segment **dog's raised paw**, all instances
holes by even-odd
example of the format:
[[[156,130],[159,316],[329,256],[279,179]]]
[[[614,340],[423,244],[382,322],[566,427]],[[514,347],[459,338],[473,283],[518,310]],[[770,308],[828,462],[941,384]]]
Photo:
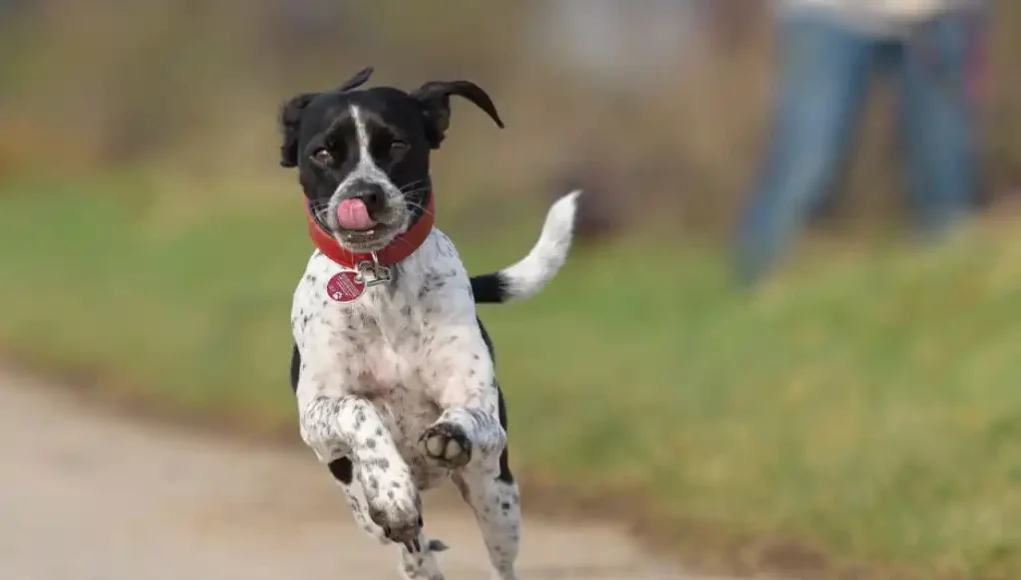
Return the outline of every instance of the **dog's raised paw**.
[[[424,448],[426,455],[431,459],[451,468],[462,467],[468,463],[471,457],[472,447],[470,441],[459,426],[449,423],[436,423],[428,428],[419,439]]]

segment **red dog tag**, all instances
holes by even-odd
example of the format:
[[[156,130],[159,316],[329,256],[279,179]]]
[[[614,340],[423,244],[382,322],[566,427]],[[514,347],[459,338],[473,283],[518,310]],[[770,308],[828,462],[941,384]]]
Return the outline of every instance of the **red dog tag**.
[[[345,270],[333,276],[329,281],[327,285],[327,292],[331,299],[344,303],[353,301],[357,299],[363,294],[365,287],[364,282],[356,280],[358,273],[354,271]]]

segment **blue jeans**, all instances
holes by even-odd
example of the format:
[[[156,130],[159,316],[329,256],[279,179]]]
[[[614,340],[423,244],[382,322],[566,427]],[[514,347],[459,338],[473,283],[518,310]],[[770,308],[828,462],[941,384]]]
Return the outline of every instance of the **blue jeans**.
[[[741,217],[738,235],[738,274],[744,283],[753,283],[765,274],[803,227],[809,213],[822,202],[836,179],[859,120],[875,64],[882,61],[896,72],[900,94],[900,125],[912,191],[925,230],[939,233],[974,206],[977,184],[974,113],[966,81],[968,57],[977,21],[971,11],[945,15],[925,27],[909,42],[894,42],[860,33],[818,14],[795,14],[782,21],[780,55],[783,65],[767,160],[749,204]]]

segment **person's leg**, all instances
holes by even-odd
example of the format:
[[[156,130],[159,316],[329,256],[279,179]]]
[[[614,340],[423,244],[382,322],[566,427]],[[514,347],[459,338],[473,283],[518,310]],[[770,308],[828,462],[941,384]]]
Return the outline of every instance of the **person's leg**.
[[[739,276],[744,283],[754,283],[767,271],[802,227],[811,208],[826,194],[836,175],[860,112],[866,91],[875,41],[849,30],[825,18],[807,14],[790,16],[782,22],[779,51],[782,67],[773,115],[771,140],[765,166],[759,177],[759,182],[739,223],[737,256]]]
[[[977,191],[977,165],[975,107],[968,83],[968,59],[976,31],[972,12],[962,11],[941,17],[924,27],[906,47],[901,68],[902,110],[903,131],[913,195],[920,212],[923,229],[930,234],[940,233],[974,208]]]

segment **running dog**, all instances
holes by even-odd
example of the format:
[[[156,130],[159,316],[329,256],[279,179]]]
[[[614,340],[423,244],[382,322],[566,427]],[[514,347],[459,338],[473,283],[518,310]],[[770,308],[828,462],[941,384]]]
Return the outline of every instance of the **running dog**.
[[[343,489],[358,524],[372,537],[401,546],[400,571],[407,580],[442,580],[434,553],[446,548],[441,542],[424,538],[420,492],[450,478],[474,512],[494,570],[494,579],[514,580],[522,524],[518,489],[508,465],[506,407],[495,375],[493,345],[476,312],[476,304],[505,302],[534,296],[563,266],[573,233],[579,191],[560,198],[549,210],[539,239],[526,258],[498,272],[470,278],[450,239],[434,226],[435,195],[430,181],[430,153],[439,148],[449,126],[451,95],[461,96],[485,111],[499,127],[504,126],[488,94],[469,81],[430,82],[410,93],[392,87],[361,88],[373,71],[367,67],[334,90],[296,95],[282,107],[281,166],[298,169],[310,235],[317,246],[294,293],[291,320],[294,342],[290,377],[298,404],[301,436]]]

